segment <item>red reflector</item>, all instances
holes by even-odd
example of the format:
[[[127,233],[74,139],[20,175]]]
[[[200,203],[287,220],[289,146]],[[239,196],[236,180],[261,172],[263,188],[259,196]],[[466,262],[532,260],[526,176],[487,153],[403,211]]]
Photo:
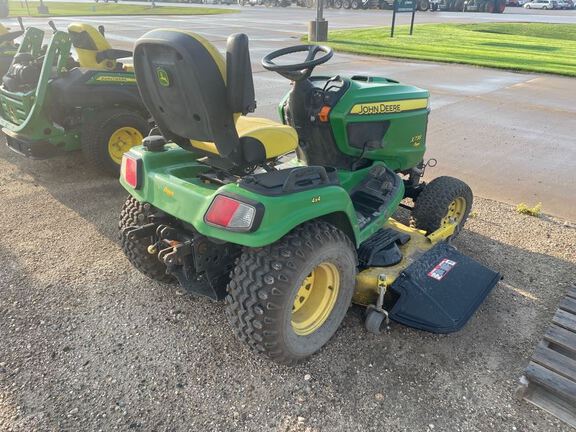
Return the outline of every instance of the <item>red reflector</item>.
[[[138,161],[124,154],[122,161],[121,171],[125,181],[132,187],[135,188],[139,188],[138,175]]]
[[[239,206],[240,206],[240,202],[222,195],[218,195],[214,200],[207,213],[206,212],[205,220],[210,223],[221,226],[227,227]]]

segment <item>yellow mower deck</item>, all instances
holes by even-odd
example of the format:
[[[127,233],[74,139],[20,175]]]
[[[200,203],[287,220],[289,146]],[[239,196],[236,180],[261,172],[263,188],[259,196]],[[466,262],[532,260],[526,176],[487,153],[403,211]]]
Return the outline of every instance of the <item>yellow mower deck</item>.
[[[454,232],[457,224],[451,223],[447,223],[437,230],[427,236],[425,232],[405,225],[391,218],[390,218],[383,228],[390,228],[410,235],[410,241],[403,245],[399,246],[403,256],[402,260],[398,264],[387,267],[372,267],[362,271],[356,276],[356,285],[353,302],[357,304],[366,306],[375,304],[378,297],[380,285],[389,286],[396,280],[400,273],[425,252],[427,251],[440,241],[448,239]],[[380,275],[384,275],[383,279]]]

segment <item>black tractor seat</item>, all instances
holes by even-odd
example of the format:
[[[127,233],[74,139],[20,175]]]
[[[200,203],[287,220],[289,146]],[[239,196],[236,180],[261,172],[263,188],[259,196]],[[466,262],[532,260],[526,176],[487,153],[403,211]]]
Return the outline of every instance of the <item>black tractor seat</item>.
[[[236,34],[229,37],[227,43],[226,60],[208,40],[191,32],[172,30],[152,30],[136,42],[134,58],[137,82],[143,99],[164,137],[187,150],[195,152],[202,156],[208,156],[207,160],[224,159],[226,163],[241,167],[246,167],[261,164],[295,150],[298,144],[298,135],[292,127],[266,119],[245,116],[255,110],[256,105],[247,35]]]

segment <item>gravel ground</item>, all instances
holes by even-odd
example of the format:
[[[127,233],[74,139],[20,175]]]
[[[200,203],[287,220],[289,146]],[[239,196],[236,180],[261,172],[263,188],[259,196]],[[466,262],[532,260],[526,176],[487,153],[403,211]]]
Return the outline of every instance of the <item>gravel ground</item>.
[[[486,431],[569,430],[565,425],[544,412],[514,398],[515,384],[574,276],[576,259],[576,225],[549,217],[535,218],[516,214],[511,207],[477,197],[475,208],[476,215],[456,242],[460,249],[506,276],[464,330],[456,334],[439,336],[395,325],[386,334],[375,336],[364,332],[360,308],[351,308],[340,331],[320,353],[298,367],[281,367],[253,355],[235,340],[225,321],[223,305],[185,295],[175,287],[151,282],[130,267],[115,239],[118,213],[126,195],[115,179],[103,178],[75,155],[48,161],[27,161],[0,146],[0,213],[4,226],[0,246],[0,430],[17,431],[76,430],[194,430],[361,431],[380,430],[409,431]]]

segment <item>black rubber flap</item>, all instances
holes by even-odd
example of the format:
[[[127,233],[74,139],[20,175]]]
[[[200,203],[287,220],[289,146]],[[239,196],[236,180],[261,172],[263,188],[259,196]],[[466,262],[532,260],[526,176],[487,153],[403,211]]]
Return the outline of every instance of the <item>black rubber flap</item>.
[[[411,264],[390,287],[400,297],[391,309],[389,315],[391,319],[408,326],[436,333],[448,333],[460,330],[467,322],[501,278],[500,274],[491,270],[472,259],[462,254],[444,241],[436,245]]]

